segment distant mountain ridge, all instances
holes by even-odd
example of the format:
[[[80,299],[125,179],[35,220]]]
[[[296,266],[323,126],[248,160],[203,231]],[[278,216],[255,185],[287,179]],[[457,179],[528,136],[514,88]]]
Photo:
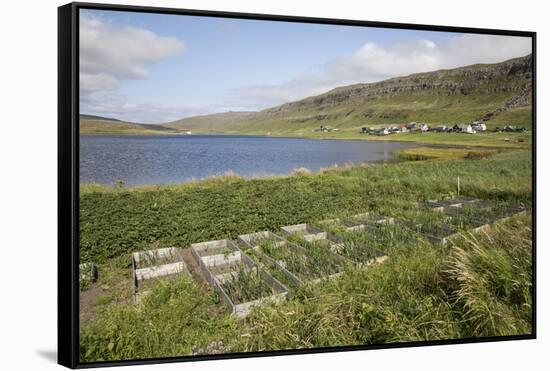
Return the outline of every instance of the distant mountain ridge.
[[[93,120],[112,121],[122,121],[118,119],[105,117],[96,115],[86,114],[80,114],[79,118],[82,120]]]
[[[236,111],[231,111],[227,112],[207,115],[194,116],[163,124],[164,127],[166,127],[182,131],[201,131],[205,128],[208,128],[212,132],[218,131],[223,132],[227,126],[247,118],[258,112],[246,111],[242,112]]]
[[[92,115],[81,115],[81,133],[110,133],[167,134],[190,131],[194,134],[245,134],[302,136],[322,126],[343,130],[354,131],[363,126],[379,126],[414,121],[435,124],[450,124],[483,120],[489,127],[517,123],[531,128],[532,54],[493,64],[478,64],[450,69],[419,73],[388,79],[380,82],[355,84],[335,88],[322,94],[283,104],[256,112],[228,112],[190,117],[159,125],[131,123],[115,119]]]
[[[85,135],[88,134],[117,134],[140,135],[176,134],[178,133],[178,131],[161,125],[151,124],[143,124],[127,122],[112,118],[86,114],[81,114],[79,119],[80,133]]]
[[[322,125],[345,129],[371,125],[384,125],[412,121],[424,121],[430,123],[450,123],[482,120],[495,125],[511,120],[515,123],[531,126],[531,96],[532,54],[494,64],[478,64],[462,67],[414,74],[407,76],[391,78],[380,82],[349,85],[335,88],[325,93],[256,112],[237,113],[231,112],[185,118],[163,126],[203,133],[221,132],[229,134],[235,133],[258,134],[303,134]]]

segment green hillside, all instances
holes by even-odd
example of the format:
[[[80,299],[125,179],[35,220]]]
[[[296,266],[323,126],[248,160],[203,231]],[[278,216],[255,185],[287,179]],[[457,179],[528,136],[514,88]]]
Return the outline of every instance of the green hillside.
[[[179,120],[165,124],[162,126],[182,131],[203,132],[214,133],[223,133],[227,127],[230,127],[252,116],[255,112],[235,112],[231,111],[227,112],[208,115],[195,116]]]
[[[130,135],[171,134],[190,131],[194,134],[251,134],[262,135],[320,137],[314,130],[322,126],[337,129],[322,137],[346,138],[359,137],[357,134],[361,127],[372,127],[412,122],[425,122],[432,125],[443,124],[467,123],[478,120],[484,121],[489,128],[508,125],[522,125],[530,129],[532,125],[531,105],[532,71],[532,55],[493,64],[479,64],[446,70],[414,74],[374,83],[350,85],[336,88],[323,94],[284,104],[257,112],[228,112],[190,117],[159,125],[150,125],[125,122],[114,119],[82,114],[80,124],[82,134],[126,134]]]
[[[80,119],[80,134],[83,135],[150,135],[177,134],[176,130],[158,125],[148,124],[142,124],[130,123],[107,118],[95,119],[86,118],[81,116]]]
[[[511,124],[519,124],[531,128],[531,75],[532,55],[494,64],[478,64],[454,69],[415,74],[409,76],[392,78],[381,82],[340,87],[323,94],[284,104],[255,113],[228,113],[188,118],[166,125],[175,128],[184,128],[199,133],[247,134],[310,136],[313,130],[321,125],[339,129],[345,132],[355,132],[363,126],[389,125],[414,121],[435,124],[450,124],[483,120],[489,128]]]

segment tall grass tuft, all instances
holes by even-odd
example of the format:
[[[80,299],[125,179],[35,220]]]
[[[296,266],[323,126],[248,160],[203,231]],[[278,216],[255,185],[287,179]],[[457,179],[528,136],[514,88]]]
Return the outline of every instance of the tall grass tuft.
[[[203,292],[190,278],[183,275],[174,281],[161,279],[152,286],[151,292],[144,296],[139,305],[108,305],[100,312],[95,320],[83,326],[80,335],[80,358],[82,362],[178,356],[192,353],[199,348],[207,348],[211,343],[223,340],[223,348],[230,352],[239,338],[237,325],[234,319],[220,310],[221,306],[216,305],[218,301],[215,295]]]
[[[293,169],[292,174],[294,176],[302,176],[311,175],[312,173],[313,172],[309,169],[304,167],[301,167]]]
[[[466,234],[455,242],[452,248],[446,272],[453,289],[452,299],[454,303],[463,314],[467,332],[475,336],[492,336],[531,333],[532,295],[532,263],[531,258],[532,246],[530,221],[525,216],[500,225],[496,225],[489,230],[476,234]]]

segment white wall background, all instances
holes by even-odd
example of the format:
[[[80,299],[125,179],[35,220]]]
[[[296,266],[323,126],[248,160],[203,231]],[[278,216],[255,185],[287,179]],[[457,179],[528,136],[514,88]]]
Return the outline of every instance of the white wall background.
[[[56,346],[56,175],[57,164],[56,121],[57,7],[65,2],[57,0],[13,1],[4,1],[0,13],[0,227],[0,368],[6,370],[45,370],[61,368],[55,364]],[[549,100],[543,89],[549,85],[550,24],[545,2],[532,0],[512,1],[492,1],[464,0],[452,2],[421,0],[366,1],[274,0],[264,1],[242,0],[139,0],[118,3],[216,10],[443,25],[527,30],[538,32],[538,143],[542,144],[538,152],[538,234],[538,321],[539,340],[525,341],[352,352],[148,366],[139,369],[172,370],[213,370],[238,368],[242,370],[278,370],[315,368],[320,370],[377,368],[384,369],[460,370],[485,369],[512,370],[541,369],[545,356],[543,349],[550,349],[547,309],[549,280],[548,241],[546,211],[550,205],[545,191],[548,187],[546,166],[549,162],[549,152],[543,143],[550,141],[545,103]]]

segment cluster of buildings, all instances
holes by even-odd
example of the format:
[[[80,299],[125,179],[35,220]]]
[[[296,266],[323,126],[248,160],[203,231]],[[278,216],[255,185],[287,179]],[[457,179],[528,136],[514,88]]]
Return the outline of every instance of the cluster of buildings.
[[[412,132],[441,132],[464,133],[473,134],[487,131],[486,125],[480,121],[475,121],[470,124],[443,125],[439,125],[431,127],[425,123],[420,123],[412,122],[405,124],[394,125],[387,127],[376,128],[362,127],[360,132],[363,134],[378,135],[385,135]],[[526,131],[523,126],[508,125],[501,129],[497,127],[494,131],[517,132]]]

